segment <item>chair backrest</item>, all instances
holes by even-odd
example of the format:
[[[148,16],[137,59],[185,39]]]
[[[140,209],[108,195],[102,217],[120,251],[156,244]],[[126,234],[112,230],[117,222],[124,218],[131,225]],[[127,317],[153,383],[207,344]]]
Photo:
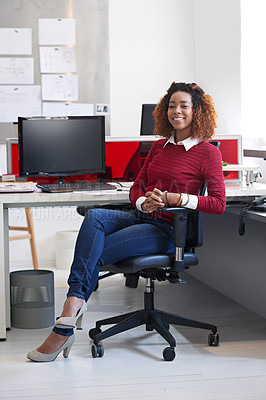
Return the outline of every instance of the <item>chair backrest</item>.
[[[203,213],[201,212],[197,212],[189,214],[188,213],[187,235],[186,242],[185,251],[195,247],[200,247],[203,243]],[[206,192],[206,183],[204,182],[200,190],[199,194],[200,196],[204,196]],[[211,141],[210,143],[214,145],[215,147],[219,148],[220,146],[220,142],[218,141]]]
[[[189,250],[196,247],[200,247],[203,243],[203,217],[202,212],[196,212],[188,215],[187,232],[185,251],[191,251]]]

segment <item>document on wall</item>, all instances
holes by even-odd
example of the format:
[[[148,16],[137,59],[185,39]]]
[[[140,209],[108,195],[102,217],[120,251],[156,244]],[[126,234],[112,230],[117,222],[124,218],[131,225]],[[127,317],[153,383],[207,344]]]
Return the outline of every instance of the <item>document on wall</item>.
[[[65,101],[78,101],[78,75],[63,75],[43,74],[42,77],[42,100]]]
[[[34,84],[34,67],[33,58],[0,58],[0,84]]]
[[[90,116],[94,115],[94,104],[78,103],[69,103],[43,102],[43,116],[55,117],[68,116]]]
[[[76,72],[76,61],[75,52],[74,48],[65,46],[64,47],[40,47],[40,65],[41,73],[61,73]]]
[[[0,86],[0,122],[17,122],[18,116],[22,117],[26,117],[41,116],[41,87],[37,85],[25,86],[27,85],[17,86],[12,86],[7,85],[3,86]]]
[[[75,45],[75,19],[63,19],[57,18],[59,19],[39,19],[39,44],[42,45]]]
[[[0,55],[32,55],[32,29],[20,28],[0,28]]]

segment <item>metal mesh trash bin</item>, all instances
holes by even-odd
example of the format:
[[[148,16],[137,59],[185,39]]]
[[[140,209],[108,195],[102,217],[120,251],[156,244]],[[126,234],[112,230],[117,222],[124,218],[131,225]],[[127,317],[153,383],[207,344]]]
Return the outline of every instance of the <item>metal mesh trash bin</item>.
[[[41,328],[45,328],[54,325],[55,320],[54,303],[54,274],[52,271],[44,270],[21,270],[21,271],[10,272],[11,312],[11,326],[18,328],[34,329]]]

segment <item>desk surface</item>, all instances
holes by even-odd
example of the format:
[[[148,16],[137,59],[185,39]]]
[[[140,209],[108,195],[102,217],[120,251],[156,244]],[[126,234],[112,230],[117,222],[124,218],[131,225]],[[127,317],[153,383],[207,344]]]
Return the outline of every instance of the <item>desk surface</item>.
[[[247,199],[250,197],[252,202],[252,197],[266,196],[266,184],[263,184],[255,182],[247,186],[244,184],[238,184],[240,185],[234,184],[226,183],[227,212],[237,215],[240,215],[241,204],[231,205],[230,202],[237,201],[242,201]],[[252,211],[248,211],[245,217],[265,223],[266,221],[266,213]]]
[[[128,201],[128,191],[126,190],[121,191],[113,190],[101,191],[77,192],[55,193],[0,193],[0,204],[3,204],[4,208],[27,207],[33,205],[37,207],[47,206],[48,204],[61,206],[74,205],[84,205],[89,203],[100,204],[107,202],[111,202]],[[227,182],[226,185],[226,195],[227,201],[238,200],[257,196],[266,195],[266,184],[258,183],[255,182],[249,185]]]
[[[56,206],[79,205],[91,204],[91,203],[95,204],[99,203],[100,204],[107,202],[121,202],[128,201],[128,191],[107,190],[105,191],[76,192],[56,193],[42,193],[37,192],[31,193],[0,193],[0,204],[3,204],[4,209],[5,208],[28,207],[32,206],[39,207],[52,205]]]
[[[236,183],[226,182],[225,186],[226,188],[226,197],[227,201],[240,199],[239,200],[250,197],[256,197],[264,195],[266,196],[266,184],[254,182],[248,186],[244,183],[240,183],[238,184]]]

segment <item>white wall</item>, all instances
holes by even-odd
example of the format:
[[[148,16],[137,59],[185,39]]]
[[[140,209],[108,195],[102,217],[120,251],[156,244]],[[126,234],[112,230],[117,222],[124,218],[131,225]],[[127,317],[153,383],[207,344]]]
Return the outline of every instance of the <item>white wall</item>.
[[[266,5],[265,0],[255,0],[251,2],[248,0],[241,0],[241,36],[242,40],[241,57],[241,100],[242,104],[241,127],[241,132],[243,136],[243,148],[266,149],[265,105],[266,79],[265,81],[266,59],[264,52],[266,29],[265,21]],[[266,183],[266,163],[264,159],[246,157],[245,162],[252,164],[260,165],[258,170],[262,175],[260,181]]]
[[[266,144],[265,109],[265,100],[266,82],[265,77],[266,63],[265,50],[264,52],[265,43],[266,27],[265,22],[266,4],[265,0],[256,0],[251,2],[247,0],[241,0],[241,33],[242,41],[241,64],[242,113],[242,134],[248,139],[254,140],[261,139]],[[253,117],[255,112],[256,118]]]
[[[195,30],[196,81],[207,92],[214,98],[218,116],[218,123],[217,134],[241,134],[241,100],[240,67],[241,29],[240,0],[194,0]]]
[[[240,74],[240,0],[137,0],[133,2],[126,0],[109,0],[110,47],[110,74],[111,136],[134,136],[139,134],[141,103],[157,103],[173,80],[177,81],[198,82],[214,99],[219,117],[217,133],[222,134],[240,134],[241,109]]]
[[[109,0],[110,49],[110,80],[111,136],[137,136],[140,130],[141,108],[142,103],[157,103],[173,81],[195,81],[194,36],[193,0]]]

